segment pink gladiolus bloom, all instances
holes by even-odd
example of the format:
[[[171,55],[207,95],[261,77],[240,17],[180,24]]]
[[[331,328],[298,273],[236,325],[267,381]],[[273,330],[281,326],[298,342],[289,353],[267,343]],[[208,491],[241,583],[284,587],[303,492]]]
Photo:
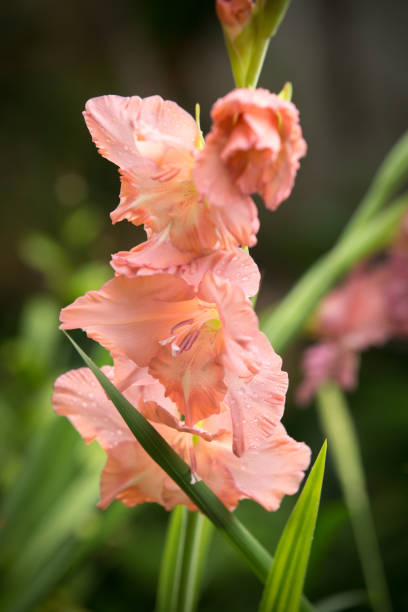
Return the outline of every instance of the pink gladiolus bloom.
[[[387,302],[389,318],[393,336],[399,338],[406,338],[408,335],[408,249],[407,253],[397,251],[392,253],[387,264],[387,280],[385,286],[385,293]]]
[[[194,177],[198,190],[214,205],[220,207],[236,207],[238,203],[249,202],[248,196],[253,193],[259,193],[263,198],[268,209],[274,210],[284,200],[288,198],[292,190],[300,158],[306,154],[306,144],[302,136],[297,109],[294,105],[263,89],[236,89],[217,101],[214,105],[211,113],[213,124],[210,134],[205,138],[205,146],[199,155],[194,170]]]
[[[252,498],[268,510],[277,510],[284,494],[295,494],[310,459],[310,451],[306,445],[296,442],[288,436],[282,425],[277,425],[272,435],[266,438],[256,449],[248,450],[240,460],[231,452],[231,423],[228,411],[224,408],[222,413],[205,419],[202,424],[204,432],[198,429],[179,431],[156,414],[154,406],[155,402],[165,402],[163,409],[168,421],[176,420],[177,409],[164,395],[164,390],[157,381],[146,379],[146,372],[142,371],[137,374],[138,381],[125,390],[125,394],[135,407],[149,418],[158,431],[190,466],[194,477],[203,479],[230,510],[234,509],[241,498]],[[115,498],[130,506],[147,502],[156,502],[169,509],[178,504],[183,504],[192,509],[196,509],[191,501],[139,445],[89,370],[84,368],[68,372],[56,380],[52,404],[57,413],[67,416],[88,443],[95,438],[107,453],[107,461],[101,477],[101,498],[98,506],[105,509]],[[103,369],[109,378],[116,382],[113,368],[108,367]]]
[[[114,223],[126,219],[136,225],[144,224],[149,238],[166,253],[167,259],[187,261],[195,256],[211,252],[217,249],[229,249],[239,245],[255,245],[259,224],[256,208],[252,201],[237,202],[233,209],[229,208],[220,209],[205,201],[194,185],[192,171],[202,138],[195,120],[174,102],[162,100],[158,95],[142,99],[136,96],[127,98],[111,95],[92,99],[87,102],[84,117],[93,139],[102,155],[120,167],[121,177],[120,205],[110,214]],[[182,253],[177,255],[176,250]]]
[[[383,344],[390,336],[391,331],[384,289],[388,274],[386,265],[380,264],[375,266],[363,266],[354,272],[343,285],[328,294],[321,306],[319,312],[319,329],[323,336],[337,341],[351,349],[360,351],[370,346]]]
[[[242,289],[211,272],[206,272],[201,278],[192,270],[192,276],[197,286],[190,285],[183,278],[168,274],[157,274],[131,278],[119,276],[109,281],[98,291],[91,291],[61,311],[62,329],[70,329],[80,327],[114,354],[124,354],[139,367],[147,367],[150,374],[164,386],[167,396],[175,403],[187,426],[194,426],[197,422],[221,411],[227,392],[230,397],[234,432],[234,451],[240,455],[270,432],[282,416],[288,377],[281,370],[281,361],[258,328],[257,317]],[[242,417],[247,411],[250,427],[243,427]],[[268,371],[263,371],[267,363]]]
[[[296,401],[301,405],[309,404],[319,387],[326,382],[330,381],[334,381],[345,390],[349,391],[355,388],[357,381],[357,375],[360,358],[358,352],[354,351],[338,342],[323,342],[310,347],[304,352],[302,360],[302,369],[304,376],[304,380],[296,391]]]
[[[297,392],[298,403],[308,403],[321,384],[329,380],[336,381],[345,391],[355,388],[360,359],[358,354],[366,348],[383,344],[392,337],[394,330],[390,308],[391,280],[394,275],[390,275],[390,262],[386,261],[377,264],[361,266],[338,288],[327,295],[319,309],[318,318],[318,330],[323,342],[305,350],[302,366],[304,379]],[[398,292],[402,285],[397,282],[394,288]]]

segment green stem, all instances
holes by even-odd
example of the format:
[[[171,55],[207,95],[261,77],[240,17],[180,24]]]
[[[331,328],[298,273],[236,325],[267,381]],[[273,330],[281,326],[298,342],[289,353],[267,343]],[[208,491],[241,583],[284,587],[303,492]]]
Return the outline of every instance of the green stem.
[[[258,19],[260,23],[259,28],[266,35],[270,37],[275,35],[279,26],[283,19],[290,4],[290,0],[258,0],[259,10]]]
[[[156,612],[177,612],[180,587],[180,581],[185,545],[188,516],[188,510],[183,506],[177,506],[172,512],[170,518],[166,536],[166,541],[164,549],[160,572],[157,596]]]
[[[247,72],[245,77],[244,86],[250,88],[256,88],[260,75],[266,54],[269,46],[270,38],[268,37],[263,37],[259,35],[252,48],[252,52],[250,61]]]
[[[205,560],[212,533],[212,523],[202,514],[198,512],[189,512],[188,515],[183,561],[180,584],[178,612],[193,612],[196,608]]]
[[[358,208],[351,219],[343,233],[343,237],[348,237],[359,227],[366,221],[372,217],[377,210],[387,203],[387,202],[402,186],[406,182],[408,173],[408,131],[396,143],[379,168],[367,192]]]
[[[408,195],[404,194],[388,209],[377,216],[363,227],[346,238],[341,238],[337,244],[325,255],[312,266],[289,293],[269,315],[262,317],[263,323],[262,328],[276,351],[280,352],[291,340],[315,307],[320,299],[351,266],[360,260],[387,245],[398,226],[408,206]]]
[[[324,431],[327,436],[329,448],[332,453],[336,470],[347,506],[359,553],[362,567],[372,608],[376,612],[391,612],[391,605],[386,582],[367,491],[357,434],[346,402],[343,394],[337,385],[333,383],[327,383],[320,388],[317,395],[318,414]]]
[[[158,465],[165,471],[193,502],[213,523],[242,556],[255,574],[264,583],[273,560],[270,554],[261,544],[240,522],[226,507],[208,486],[201,480],[197,480],[192,473],[190,468],[147,420],[134,407],[120,392],[68,334],[64,332],[77,351],[100,383],[105,391],[140,444]],[[307,600],[302,597],[301,611],[306,612],[313,609]]]

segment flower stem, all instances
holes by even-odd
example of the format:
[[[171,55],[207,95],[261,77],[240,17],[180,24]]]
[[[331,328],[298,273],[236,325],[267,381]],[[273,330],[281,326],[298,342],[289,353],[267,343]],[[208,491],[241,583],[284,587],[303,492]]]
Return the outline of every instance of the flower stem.
[[[181,571],[185,546],[187,522],[188,518],[188,509],[182,506],[177,506],[171,513],[166,536],[166,540],[161,564],[157,594],[156,612],[177,612],[178,600],[180,588],[180,583]]]
[[[198,512],[188,512],[185,544],[180,584],[178,612],[193,612],[196,607],[203,570],[208,548],[213,530],[213,525],[204,515]]]
[[[270,39],[269,37],[264,37],[259,35],[253,46],[251,57],[245,79],[245,87],[252,88],[256,88],[260,75],[269,45]]]
[[[357,434],[344,396],[338,386],[333,383],[327,383],[318,390],[317,399],[318,414],[324,431],[328,439],[330,452],[332,452],[335,466],[348,510],[357,545],[371,605],[374,612],[391,612],[391,605],[385,577],[367,490]]]
[[[262,317],[262,329],[277,352],[281,352],[300,328],[320,299],[349,268],[361,259],[384,247],[390,240],[397,228],[408,206],[408,194],[404,194],[385,211],[350,235],[342,237],[332,249],[312,266],[283,300],[271,312]]]
[[[360,227],[395,194],[406,181],[408,172],[408,131],[397,141],[379,168],[369,188],[360,205],[352,217],[343,234],[344,238],[350,236],[356,229]]]

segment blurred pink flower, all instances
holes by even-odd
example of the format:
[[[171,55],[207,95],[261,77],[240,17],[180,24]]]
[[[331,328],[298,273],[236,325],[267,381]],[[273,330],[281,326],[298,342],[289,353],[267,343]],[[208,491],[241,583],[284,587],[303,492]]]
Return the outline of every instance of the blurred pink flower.
[[[216,275],[215,269],[201,274],[190,270],[192,285],[180,277],[169,274],[156,274],[131,278],[119,276],[109,281],[98,291],[89,292],[61,311],[62,329],[70,329],[80,327],[114,354],[124,354],[139,367],[147,367],[151,375],[162,383],[168,396],[177,405],[179,413],[184,416],[186,425],[192,426],[204,418],[221,411],[227,392],[232,397],[231,406],[234,429],[234,450],[238,454],[253,445],[279,421],[283,413],[288,377],[281,370],[281,361],[259,330],[257,318],[242,288]],[[245,401],[252,408],[251,415],[253,426],[245,428],[242,423],[242,405]],[[266,363],[270,369],[267,374],[260,372]],[[269,403],[270,413],[260,414]]]
[[[290,102],[286,101],[264,89],[236,89],[217,101],[212,110],[213,127],[205,140],[205,147],[199,154],[194,171],[194,178],[198,189],[212,204],[221,208],[235,207],[240,203],[249,203],[249,194],[259,193],[263,198],[268,209],[274,209],[291,194],[299,164],[299,159],[306,154],[306,144],[302,136],[297,108]]]
[[[389,318],[393,336],[399,338],[406,338],[408,335],[408,249],[406,253],[397,251],[392,253],[388,260],[387,269],[387,281],[385,287],[385,294],[387,302]]]
[[[234,208],[219,209],[204,200],[198,192],[193,180],[192,172],[201,137],[197,124],[192,117],[175,103],[155,96],[142,99],[136,96],[129,98],[112,95],[90,99],[87,103],[84,117],[93,139],[102,155],[120,167],[121,177],[120,205],[110,214],[114,223],[126,219],[136,225],[143,224],[155,248],[159,246],[168,257],[180,258],[187,261],[198,255],[208,253],[217,249],[228,249],[238,245],[250,246],[256,243],[256,236],[259,226],[256,207],[252,201],[238,202]]]
[[[335,381],[346,390],[355,389],[361,352],[368,348],[381,345],[393,338],[405,338],[408,334],[408,254],[404,250],[404,242],[399,238],[397,242],[381,260],[364,264],[355,270],[344,283],[326,296],[319,309],[317,317],[317,331],[322,341],[306,350],[303,357],[302,364],[304,379],[297,391],[297,398],[300,404],[309,402],[319,386],[329,380]]]
[[[340,342],[350,349],[361,351],[370,346],[381,345],[390,337],[391,329],[388,310],[388,306],[384,289],[388,280],[388,266],[385,262],[376,264],[365,264],[356,269],[342,285],[327,295],[319,308],[318,321],[319,332],[323,337]]]
[[[135,383],[126,389],[125,394],[131,403],[149,419],[159,432],[185,461],[190,465],[194,478],[203,479],[229,509],[235,508],[239,500],[245,498],[252,498],[269,510],[277,510],[284,494],[295,494],[310,460],[310,452],[307,446],[289,437],[281,424],[277,425],[272,434],[263,440],[256,449],[249,449],[240,460],[231,452],[231,421],[226,406],[221,413],[204,420],[201,428],[177,430],[174,426],[178,409],[164,395],[164,390],[158,382],[147,377],[146,371],[142,370],[137,374]],[[151,459],[134,438],[132,434],[89,370],[84,368],[68,372],[56,380],[53,401],[55,412],[68,417],[87,442],[96,439],[107,452],[107,461],[101,477],[101,497],[99,505],[103,509],[116,498],[129,506],[147,502],[156,502],[169,509],[178,504],[183,504],[194,510],[194,505],[158,465]],[[104,367],[105,374],[119,385],[114,368]],[[167,416],[157,415],[157,408],[162,409]]]
[[[296,391],[296,401],[301,405],[308,404],[313,398],[318,388],[327,381],[334,381],[345,390],[351,390],[355,388],[357,381],[357,374],[360,360],[358,352],[348,348],[339,342],[323,342],[313,345],[305,350],[302,359],[302,368],[304,379]]]

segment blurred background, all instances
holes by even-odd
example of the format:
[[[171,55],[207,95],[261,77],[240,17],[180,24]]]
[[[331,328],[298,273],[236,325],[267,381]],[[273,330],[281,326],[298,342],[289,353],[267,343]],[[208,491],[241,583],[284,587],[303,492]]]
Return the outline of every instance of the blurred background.
[[[174,101],[193,114],[195,103],[200,102],[202,129],[208,131],[211,104],[234,87],[213,1],[163,0],[73,0],[66,2],[19,0],[2,5],[1,12],[2,147],[1,268],[1,360],[3,365],[0,422],[1,497],[0,536],[1,609],[10,612],[153,610],[158,569],[168,514],[153,504],[130,510],[116,503],[104,513],[95,509],[103,454],[94,443],[87,448],[67,422],[51,413],[50,396],[54,378],[65,370],[81,365],[58,329],[58,310],[89,289],[96,289],[112,275],[108,264],[111,253],[130,248],[143,239],[143,232],[124,222],[112,228],[108,214],[118,202],[119,178],[116,167],[98,156],[80,114],[88,98],[108,93],[147,96],[155,93]],[[309,148],[290,199],[275,214],[259,209],[262,223],[254,256],[264,273],[259,310],[282,297],[313,261],[330,247],[363,195],[379,163],[407,126],[408,82],[406,77],[408,4],[402,0],[391,3],[347,0],[294,0],[268,54],[259,85],[276,92],[290,79]],[[408,609],[406,582],[408,460],[406,450],[408,415],[408,345],[396,342],[363,355],[359,389],[349,397],[360,440],[380,543],[395,610]],[[350,527],[330,460],[306,591],[314,602],[337,592],[362,589],[364,585]],[[255,610],[262,588],[231,548],[216,534],[211,546],[199,610]],[[298,340],[283,357],[291,382],[285,421],[290,435],[309,444],[315,455],[323,440],[313,405],[307,411],[296,408],[291,398],[299,378],[299,358],[306,341]],[[251,502],[242,502],[237,514],[273,550],[294,500],[286,498],[280,512],[270,515]],[[101,365],[107,356],[79,334],[75,336]]]

